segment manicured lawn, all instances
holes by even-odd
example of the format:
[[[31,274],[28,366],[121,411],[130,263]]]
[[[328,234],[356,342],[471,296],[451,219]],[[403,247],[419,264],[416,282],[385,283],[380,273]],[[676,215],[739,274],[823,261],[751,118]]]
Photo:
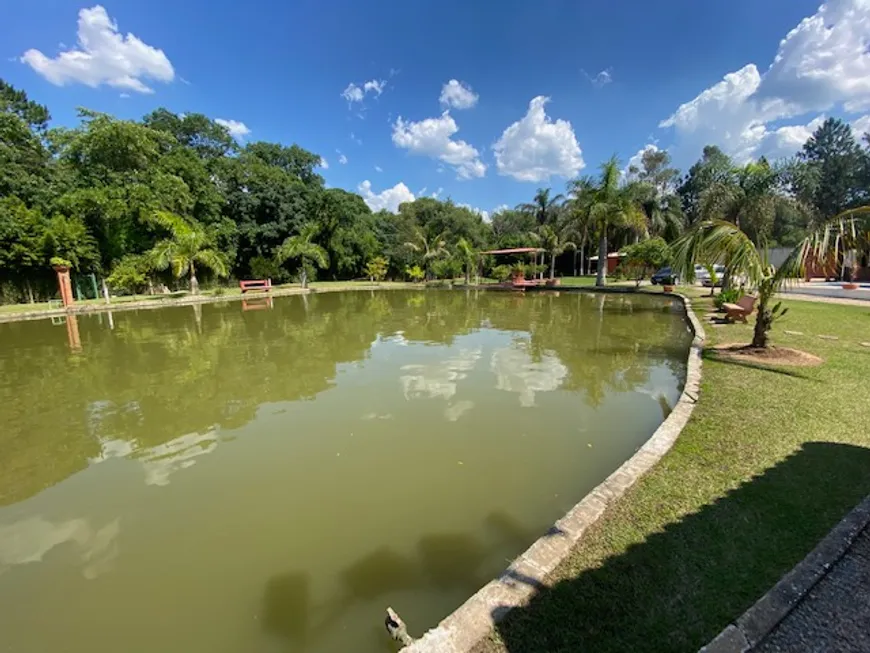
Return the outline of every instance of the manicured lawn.
[[[528,607],[512,613],[477,653],[676,651],[695,651],[752,604],[807,553],[870,489],[870,401],[866,400],[870,375],[870,348],[859,343],[870,340],[870,308],[792,301],[784,302],[792,311],[775,326],[772,343],[808,351],[825,359],[820,367],[771,369],[717,361],[705,355],[701,396],[689,423],[667,456],[603,516],[553,578],[553,588],[540,594]],[[752,324],[714,328],[705,322],[708,343],[749,342]],[[710,305],[708,298],[695,298],[695,311],[702,320]],[[819,335],[836,336],[838,340],[820,339]],[[804,335],[784,334],[787,329]]]

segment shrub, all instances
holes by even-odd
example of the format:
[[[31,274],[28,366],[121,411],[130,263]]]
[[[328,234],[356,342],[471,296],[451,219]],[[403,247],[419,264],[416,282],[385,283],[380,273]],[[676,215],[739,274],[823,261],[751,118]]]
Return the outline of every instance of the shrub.
[[[418,265],[406,267],[406,274],[412,282],[419,282],[423,280],[425,276],[425,273],[422,268]]]
[[[498,265],[491,270],[491,275],[498,281],[502,282],[506,281],[510,279],[512,273],[511,266],[507,265]]]
[[[727,289],[723,289],[718,295],[714,297],[713,302],[715,306],[718,310],[721,310],[724,303],[734,303],[739,299],[741,294],[739,290],[734,288]]]

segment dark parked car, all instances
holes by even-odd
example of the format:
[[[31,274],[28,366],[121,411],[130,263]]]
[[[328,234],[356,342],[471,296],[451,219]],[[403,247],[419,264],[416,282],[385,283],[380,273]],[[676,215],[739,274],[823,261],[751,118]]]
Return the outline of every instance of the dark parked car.
[[[671,285],[678,282],[678,277],[673,274],[671,267],[663,267],[651,276],[651,283],[655,285],[660,284],[666,284]]]

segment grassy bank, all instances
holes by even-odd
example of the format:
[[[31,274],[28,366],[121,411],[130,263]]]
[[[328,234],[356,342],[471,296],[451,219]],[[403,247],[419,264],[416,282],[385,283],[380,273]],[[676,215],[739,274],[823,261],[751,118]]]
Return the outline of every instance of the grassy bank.
[[[75,305],[80,306],[117,307],[121,308],[134,302],[163,302],[183,299],[191,296],[187,291],[165,294],[112,296],[108,305],[103,298],[76,301]],[[55,310],[61,308],[58,300],[51,304],[46,302],[0,305],[0,315]],[[371,287],[371,283],[367,281],[319,281],[308,284],[314,290],[330,290],[353,289],[364,287]],[[206,298],[222,299],[237,298],[241,296],[241,290],[237,287],[222,287],[203,290],[199,296]],[[378,287],[391,288],[417,287],[413,284],[402,282],[378,282]],[[285,284],[273,286],[275,291],[300,288],[299,284]],[[262,296],[261,292],[251,292],[250,297]]]
[[[810,352],[825,359],[820,367],[775,369],[716,360],[705,354],[701,397],[691,420],[670,453],[596,524],[552,579],[552,588],[538,595],[528,607],[512,613],[476,653],[528,653],[566,651],[695,651],[746,609],[798,561],[870,490],[870,403],[866,399],[870,349],[859,342],[870,341],[870,308],[787,301],[790,312],[774,329],[773,343]],[[750,341],[751,326],[736,325],[714,328],[705,322],[708,344]],[[700,318],[710,309],[710,300],[705,297],[692,300]]]

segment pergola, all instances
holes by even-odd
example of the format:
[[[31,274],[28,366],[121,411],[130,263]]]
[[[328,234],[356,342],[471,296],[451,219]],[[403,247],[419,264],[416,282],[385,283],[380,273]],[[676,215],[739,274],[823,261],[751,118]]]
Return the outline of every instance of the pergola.
[[[519,248],[508,248],[484,251],[480,252],[481,255],[492,255],[496,256],[501,255],[511,255],[534,254],[536,259],[538,254],[545,252],[544,248],[530,247],[521,247]]]

